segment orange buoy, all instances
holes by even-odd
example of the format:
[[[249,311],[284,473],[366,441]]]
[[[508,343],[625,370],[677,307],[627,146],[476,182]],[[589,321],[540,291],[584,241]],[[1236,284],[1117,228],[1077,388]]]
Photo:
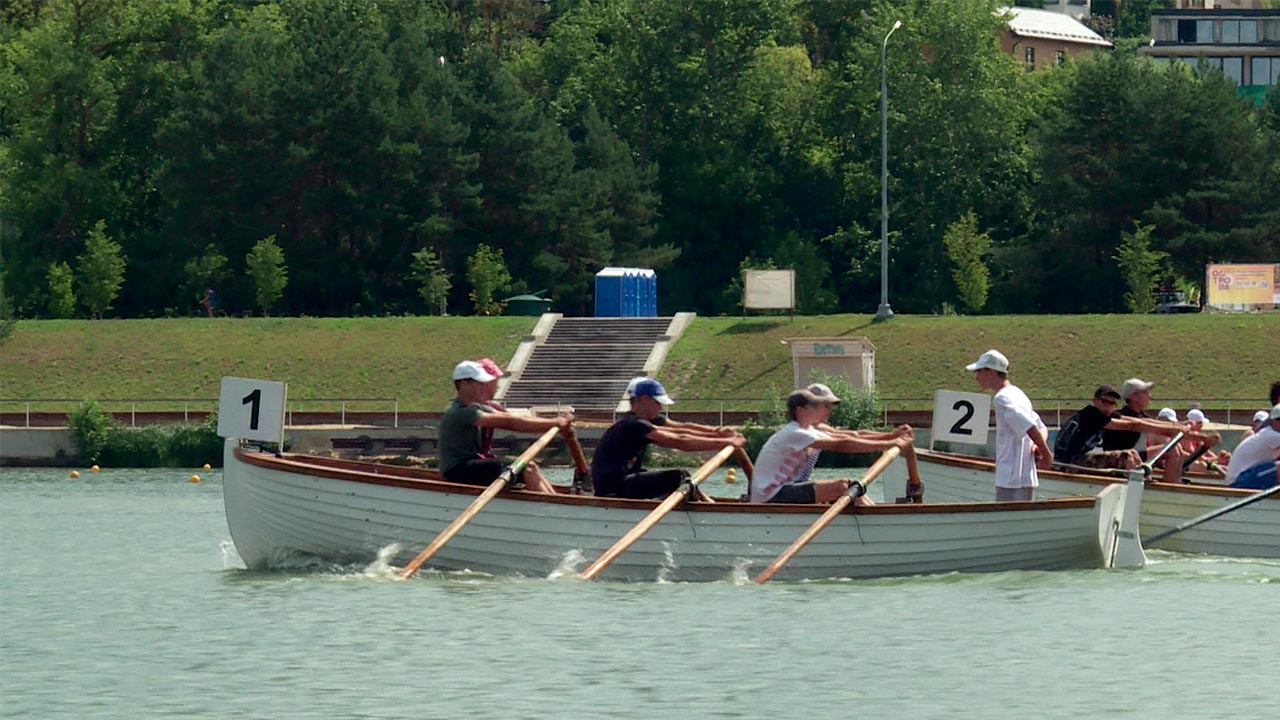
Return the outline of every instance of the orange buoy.
[[[91,471],[94,472],[99,472],[100,468],[97,464],[96,464],[91,467]]]
[[[199,475],[193,474],[192,476],[191,474],[189,481],[192,483],[198,483],[202,480],[201,479]]]
[[[78,478],[80,473],[76,470],[72,470],[70,474],[71,479],[72,478]]]
[[[726,483],[729,484],[733,484],[736,482],[735,471],[734,467],[727,470]]]

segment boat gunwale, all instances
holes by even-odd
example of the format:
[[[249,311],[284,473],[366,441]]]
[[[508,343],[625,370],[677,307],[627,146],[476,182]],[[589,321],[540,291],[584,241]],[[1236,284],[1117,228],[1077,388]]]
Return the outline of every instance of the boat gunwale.
[[[265,469],[337,480],[423,491],[479,496],[486,487],[452,483],[445,480],[435,470],[336,458],[286,453],[279,455],[269,451],[250,452],[243,447],[235,447],[235,456],[240,462]],[[867,506],[850,505],[842,514],[872,515],[893,515],[1062,510],[1072,508],[1095,508],[1101,496],[1093,495],[1009,502],[935,503],[886,503]],[[732,498],[717,498],[715,503],[688,501],[678,509],[685,512],[710,513],[819,515],[828,508],[824,505],[751,503]],[[649,510],[657,506],[661,500],[641,500],[566,494],[551,495],[504,489],[497,497],[513,501],[639,510]]]

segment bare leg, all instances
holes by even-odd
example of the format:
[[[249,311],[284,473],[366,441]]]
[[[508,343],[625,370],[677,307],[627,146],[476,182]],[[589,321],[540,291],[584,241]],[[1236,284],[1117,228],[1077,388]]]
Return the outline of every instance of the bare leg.
[[[539,492],[550,494],[554,494],[555,490],[553,486],[541,472],[539,467],[534,463],[530,463],[525,469],[522,477],[527,491]]]
[[[1182,467],[1185,454],[1180,446],[1174,445],[1165,456],[1165,469],[1163,481],[1167,483],[1180,483],[1182,475]]]

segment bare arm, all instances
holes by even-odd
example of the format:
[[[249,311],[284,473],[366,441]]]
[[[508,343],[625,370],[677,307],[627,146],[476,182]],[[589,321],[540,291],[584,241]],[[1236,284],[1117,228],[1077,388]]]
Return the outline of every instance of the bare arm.
[[[1154,433],[1170,438],[1178,432],[1184,433],[1184,437],[1206,441],[1213,440],[1213,435],[1211,433],[1192,431],[1187,424],[1147,418],[1141,418],[1125,416],[1111,418],[1107,425],[1107,429],[1136,432]]]
[[[1052,450],[1047,445],[1045,433],[1041,431],[1039,425],[1035,425],[1027,430],[1028,437],[1032,440],[1035,450],[1036,466],[1040,469],[1051,469],[1053,462]]]
[[[690,435],[725,438],[730,438],[738,434],[732,427],[714,427],[697,423],[675,421],[668,417],[661,426],[662,429]]]
[[[656,428],[646,436],[650,441],[657,445],[675,450],[691,451],[718,450],[728,445],[741,448],[745,440],[739,433],[732,437],[715,437],[672,431],[665,428]]]
[[[810,446],[820,450],[828,450],[845,453],[861,453],[887,450],[892,447],[898,447],[904,450],[912,445],[912,438],[908,434],[890,439],[871,439],[852,437],[833,437],[816,441]]]
[[[527,417],[515,415],[505,412],[490,412],[480,414],[475,423],[478,427],[502,429],[519,433],[540,433],[552,428],[557,427],[563,430],[569,426],[573,419],[573,414],[562,414],[552,418]]]
[[[913,430],[908,424],[900,425],[891,431],[853,430],[835,428],[823,423],[815,427],[820,430],[829,434],[836,438],[846,438],[858,440],[893,440],[899,437],[906,436],[913,437]]]

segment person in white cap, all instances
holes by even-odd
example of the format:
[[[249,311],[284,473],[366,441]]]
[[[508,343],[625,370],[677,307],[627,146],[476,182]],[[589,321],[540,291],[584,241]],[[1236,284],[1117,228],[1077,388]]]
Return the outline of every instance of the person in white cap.
[[[650,443],[676,450],[695,452],[720,449],[728,445],[741,448],[745,440],[741,434],[728,428],[716,428],[695,423],[674,421],[664,416],[663,407],[674,404],[661,383],[649,377],[637,377],[629,383],[626,393],[631,409],[606,430],[597,445],[591,464],[592,480],[596,496],[644,499],[664,497],[677,490],[688,476],[683,470],[647,470],[643,468],[644,456]],[[698,492],[693,496],[700,499],[704,497]]]
[[[1277,460],[1280,456],[1280,404],[1276,404],[1268,413],[1267,421],[1258,432],[1242,441],[1234,451],[1227,475],[1227,481],[1231,487],[1236,487],[1261,490],[1269,488],[1277,484]]]
[[[1107,452],[1134,451],[1138,460],[1129,467],[1134,467],[1148,457],[1146,448],[1136,449],[1142,433],[1158,433],[1171,437],[1181,430],[1185,438],[1211,444],[1215,440],[1201,431],[1193,430],[1189,424],[1172,423],[1149,416],[1146,412],[1151,403],[1150,391],[1154,383],[1131,377],[1122,384],[1120,393],[1125,405],[1117,411],[1104,429],[1102,439],[1102,449]],[[1164,482],[1175,483],[1181,481],[1183,461],[1189,456],[1180,445],[1175,445],[1164,456]]]
[[[1217,451],[1206,449],[1191,465],[1183,469],[1194,469],[1215,474],[1220,477],[1225,475],[1224,467],[1230,462],[1230,454],[1227,450]],[[1203,432],[1208,419],[1204,412],[1198,407],[1189,410],[1186,416],[1187,423],[1194,432]],[[1180,444],[1183,452],[1188,458],[1193,456],[1201,444],[1193,438],[1185,438]]]
[[[1243,431],[1241,440],[1247,439],[1258,432],[1269,420],[1269,415],[1267,410],[1259,410],[1254,415],[1251,422],[1250,427]]]
[[[567,413],[551,418],[524,417],[498,411],[486,403],[493,398],[493,388],[498,378],[477,361],[465,360],[455,366],[453,380],[457,394],[442,418],[438,431],[437,450],[440,472],[450,482],[474,485],[490,485],[509,464],[482,450],[482,437],[484,429],[497,428],[519,433],[541,433],[556,426],[563,431],[570,427],[573,416]],[[534,462],[524,468],[522,479],[526,490],[553,494],[554,489]]]
[[[840,400],[826,385],[816,384],[794,391],[787,397],[787,410],[790,421],[768,439],[756,458],[749,499],[753,502],[830,504],[849,491],[852,481],[844,478],[836,479],[812,480],[811,475],[821,451],[826,450],[847,453],[859,453],[883,451],[895,446],[906,450],[914,440],[908,428],[890,433],[877,433],[875,437],[867,437],[864,431],[824,432],[825,423]],[[870,499],[860,495],[854,502],[859,505],[871,504]]]
[[[973,372],[979,387],[995,392],[993,400],[995,419],[995,481],[997,501],[1032,500],[1034,491],[1038,484],[1037,468],[1049,469],[1053,462],[1052,452],[1046,442],[1047,428],[1035,410],[1028,396],[1008,379],[1009,362],[1005,355],[992,348],[964,369]]]

